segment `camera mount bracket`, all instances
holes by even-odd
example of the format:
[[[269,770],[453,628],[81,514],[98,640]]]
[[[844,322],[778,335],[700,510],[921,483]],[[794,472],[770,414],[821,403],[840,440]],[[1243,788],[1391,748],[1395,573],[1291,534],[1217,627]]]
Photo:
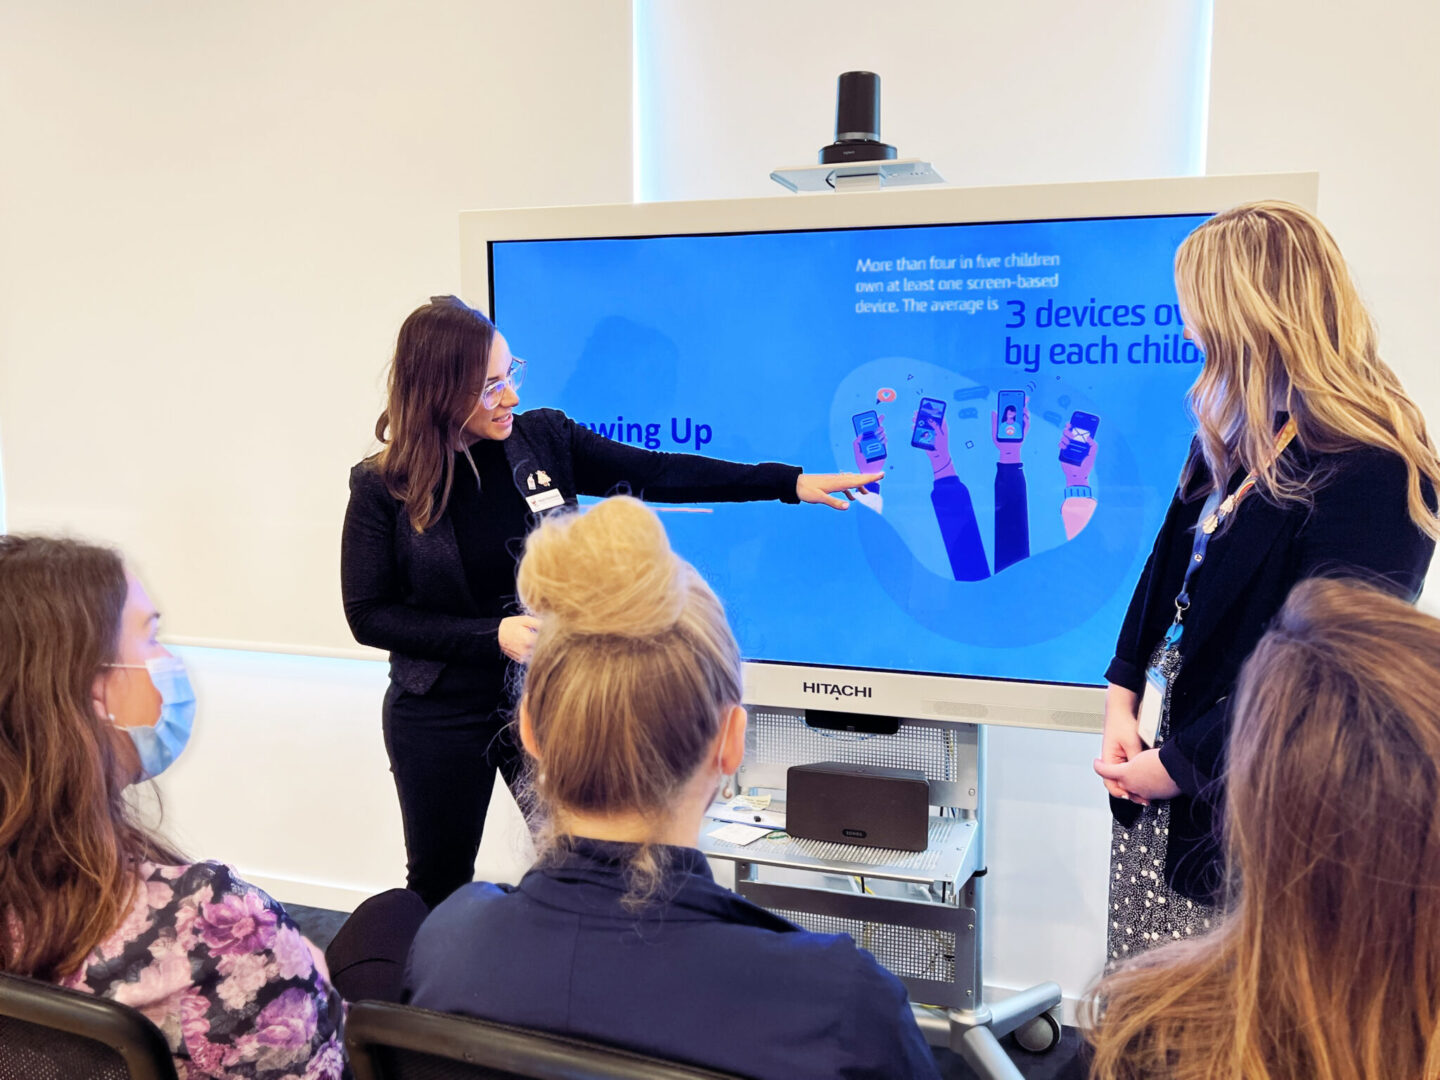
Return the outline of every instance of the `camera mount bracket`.
[[[825,164],[782,168],[771,172],[770,178],[793,192],[853,191],[928,184],[940,184],[945,182],[930,163],[916,159],[858,161],[843,165]]]
[[[819,165],[777,169],[770,174],[773,180],[794,192],[853,191],[944,182],[930,163],[916,159],[898,159],[896,148],[881,141],[880,130],[881,92],[879,75],[866,71],[851,71],[840,74],[837,85],[836,141],[819,151]]]

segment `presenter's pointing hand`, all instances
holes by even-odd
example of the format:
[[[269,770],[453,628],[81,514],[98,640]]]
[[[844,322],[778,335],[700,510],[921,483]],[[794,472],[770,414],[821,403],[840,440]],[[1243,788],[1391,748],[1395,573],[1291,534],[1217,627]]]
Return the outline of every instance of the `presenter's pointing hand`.
[[[853,492],[866,484],[877,482],[883,477],[883,472],[865,473],[811,474],[802,474],[797,478],[796,493],[801,502],[816,504],[822,503],[839,510],[846,510],[854,497]],[[845,495],[846,499],[836,498],[836,492]]]
[[[503,618],[499,624],[498,641],[501,650],[511,659],[521,664],[528,663],[534,647],[536,635],[540,626],[540,620],[534,616],[522,615]]]

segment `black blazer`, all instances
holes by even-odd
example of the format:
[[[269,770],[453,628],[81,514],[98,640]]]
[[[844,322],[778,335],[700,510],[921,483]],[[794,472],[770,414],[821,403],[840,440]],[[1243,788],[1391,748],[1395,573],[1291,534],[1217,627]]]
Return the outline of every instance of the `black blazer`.
[[[410,693],[425,694],[448,663],[487,667],[505,664],[496,642],[500,618],[481,616],[470,594],[449,512],[417,534],[401,502],[392,496],[373,467],[364,462],[353,467],[341,546],[342,593],[347,620],[358,642],[390,651],[392,681]],[[612,441],[573,421],[556,409],[539,409],[517,414],[504,451],[518,490],[527,498],[557,490],[562,500],[555,508],[576,506],[578,495],[608,495],[622,488],[639,497],[658,502],[726,502],[776,499],[796,504],[799,467],[773,463],[745,465],[693,455],[654,452]],[[548,510],[527,515],[532,526]]]
[[[1183,793],[1174,799],[1165,870],[1167,880],[1182,895],[1211,903],[1217,899],[1223,875],[1217,826],[1223,801],[1223,772],[1230,725],[1228,700],[1243,664],[1298,581],[1317,576],[1353,576],[1384,586],[1412,601],[1419,594],[1435,545],[1408,517],[1406,464],[1389,451],[1366,447],[1328,455],[1308,454],[1294,441],[1284,453],[1295,458],[1300,473],[1320,478],[1311,503],[1277,506],[1255,492],[1240,505],[1227,529],[1213,538],[1204,566],[1196,573],[1180,645],[1183,663],[1172,687],[1168,738],[1159,751],[1162,762]],[[1149,658],[1172,621],[1203,498],[1186,499],[1177,491],[1135,590],[1106,676],[1109,681],[1141,694]],[[1140,817],[1139,805],[1111,798],[1112,814],[1128,826]],[[1191,491],[1208,484],[1209,474],[1200,460]]]

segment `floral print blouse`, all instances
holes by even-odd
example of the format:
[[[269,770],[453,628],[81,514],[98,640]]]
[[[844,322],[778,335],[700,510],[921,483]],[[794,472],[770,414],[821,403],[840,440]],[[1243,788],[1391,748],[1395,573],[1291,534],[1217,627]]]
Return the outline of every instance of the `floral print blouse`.
[[[343,1005],[311,946],[279,903],[238,877],[232,868],[214,861],[175,866],[140,865],[141,884],[127,919],[62,985],[136,1007],[156,1024],[170,1045],[181,1080],[341,1080],[349,1076],[342,1045]]]

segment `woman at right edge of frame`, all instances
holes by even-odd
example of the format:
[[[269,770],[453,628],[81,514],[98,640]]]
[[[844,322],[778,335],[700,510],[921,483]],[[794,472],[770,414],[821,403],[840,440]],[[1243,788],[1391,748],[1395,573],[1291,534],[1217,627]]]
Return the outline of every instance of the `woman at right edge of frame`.
[[[1419,409],[1378,354],[1375,331],[1336,243],[1321,222],[1300,206],[1259,201],[1219,213],[1195,229],[1177,251],[1175,280],[1186,333],[1204,349],[1205,363],[1188,397],[1198,430],[1171,504],[1134,592],[1110,666],[1101,757],[1093,765],[1110,795],[1113,823],[1106,957],[1111,964],[1159,943],[1201,933],[1217,918],[1224,873],[1219,838],[1231,695],[1241,667],[1297,582],[1319,576],[1357,576],[1413,602],[1417,598],[1440,530],[1434,507],[1440,463]]]

